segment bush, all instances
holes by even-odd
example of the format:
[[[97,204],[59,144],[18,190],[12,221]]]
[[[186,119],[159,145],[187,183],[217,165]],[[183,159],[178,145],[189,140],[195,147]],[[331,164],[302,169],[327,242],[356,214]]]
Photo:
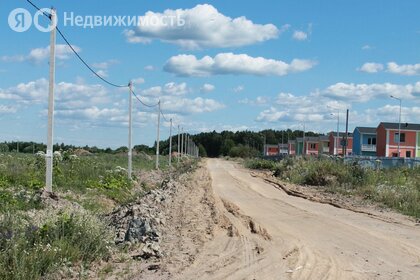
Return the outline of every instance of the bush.
[[[276,164],[275,163],[274,161],[259,159],[255,159],[251,160],[247,160],[245,164],[247,168],[254,169],[266,169],[270,170],[274,169]]]
[[[40,226],[37,226],[28,221],[25,217],[19,216],[4,215],[0,220],[0,279],[39,279],[44,278],[48,274],[56,271],[65,266],[73,266],[77,263],[87,265],[96,260],[105,259],[109,256],[112,237],[105,225],[92,216],[70,212],[62,212]]]

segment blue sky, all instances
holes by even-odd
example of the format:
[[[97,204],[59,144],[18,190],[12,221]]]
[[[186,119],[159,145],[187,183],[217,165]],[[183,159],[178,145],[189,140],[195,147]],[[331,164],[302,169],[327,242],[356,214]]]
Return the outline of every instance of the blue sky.
[[[308,130],[326,132],[336,129],[336,117],[330,113],[340,111],[342,129],[346,107],[350,110],[350,130],[357,126],[375,126],[381,121],[398,121],[398,102],[390,98],[391,94],[403,99],[402,121],[420,123],[420,24],[418,17],[420,1],[245,1],[240,4],[235,1],[48,1],[33,1],[40,7],[56,7],[58,15],[58,25],[83,58],[108,80],[118,84],[126,84],[133,79],[136,93],[146,102],[153,103],[161,98],[163,113],[191,133],[216,130],[300,129],[304,121]],[[49,34],[38,31],[33,25],[27,32],[15,32],[10,28],[7,20],[10,12],[16,8],[25,8],[33,15],[36,11],[25,1],[2,1],[0,8],[0,37],[0,140],[23,140],[46,141],[46,119],[48,76],[48,54]],[[55,142],[117,147],[127,144],[127,110],[128,90],[109,87],[90,73],[67,48],[61,38],[57,37],[56,99]],[[92,28],[64,25],[64,12],[78,16],[140,16],[144,19],[161,19],[170,15],[177,15],[185,24],[162,25],[149,23],[138,26],[96,26]],[[152,144],[156,134],[156,112],[144,107],[134,100],[134,143]],[[164,122],[161,132],[163,138],[169,135],[168,123]]]

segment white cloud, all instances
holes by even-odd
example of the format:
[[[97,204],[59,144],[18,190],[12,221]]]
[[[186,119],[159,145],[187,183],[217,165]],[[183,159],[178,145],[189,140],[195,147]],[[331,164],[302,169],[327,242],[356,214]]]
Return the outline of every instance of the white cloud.
[[[149,43],[155,39],[174,44],[189,49],[216,48],[222,48],[239,47],[253,44],[277,38],[280,33],[288,29],[289,25],[286,25],[279,29],[273,24],[256,24],[249,20],[244,16],[233,19],[222,14],[214,7],[208,4],[202,4],[190,9],[180,9],[174,10],[168,9],[161,13],[150,11],[140,18],[140,23],[135,30],[125,30],[124,34],[128,42],[133,43]],[[178,24],[177,18],[186,21],[184,25]],[[169,21],[173,18],[173,22]]]
[[[234,89],[233,87],[233,92],[238,93],[244,90],[245,89],[244,86],[240,85],[236,86]]]
[[[369,63],[364,63],[358,70],[362,72],[371,73],[376,73],[381,71],[385,68],[384,67],[382,64],[378,63],[367,62]]]
[[[155,69],[156,68],[152,65],[148,65],[144,67],[144,70],[149,71],[154,71]]]
[[[420,63],[416,64],[414,64],[398,65],[397,63],[393,62],[389,62],[387,65],[387,71],[394,74],[405,75],[409,76],[420,75]]]
[[[165,110],[171,113],[184,114],[203,113],[207,112],[211,112],[222,109],[226,106],[225,105],[215,100],[211,99],[206,99],[199,97],[193,99],[179,98],[171,98],[167,96],[161,99],[162,103],[161,105],[163,110]]]
[[[288,113],[285,111],[279,111],[274,107],[272,107],[268,109],[263,111],[258,115],[256,120],[258,121],[271,122],[275,122],[280,120],[288,116]]]
[[[91,65],[95,68],[105,70],[109,69],[112,66],[119,63],[119,61],[115,59],[111,59],[106,61],[94,63]]]
[[[308,34],[306,32],[299,30],[295,30],[292,37],[294,37],[292,38],[299,41],[303,41],[307,39],[308,38]]]
[[[28,55],[1,56],[1,60],[5,62],[21,62],[28,61],[34,63],[39,63],[45,60],[49,57],[50,51],[50,47],[48,46],[44,48],[36,48],[31,50]],[[71,53],[73,53],[69,46],[64,44],[56,44],[56,58],[62,60],[68,59]],[[73,48],[78,52],[82,51],[78,46],[72,45]]]
[[[417,94],[420,94],[420,81],[415,84],[400,85],[388,83],[378,84],[371,84],[337,83],[328,87],[321,95],[334,99],[351,102],[360,102],[360,103],[369,101],[373,99],[383,98],[387,98],[391,95],[405,99],[413,99],[418,98]]]
[[[251,100],[247,98],[239,100],[238,103],[242,104],[255,105],[264,105],[268,103],[269,103],[270,99],[269,97],[261,96],[257,96],[255,100]]]
[[[203,93],[207,93],[211,92],[215,90],[215,86],[211,84],[206,83],[200,88],[200,92]]]
[[[132,78],[132,83],[136,85],[139,85],[144,83],[145,82],[144,78],[140,77],[137,78],[133,79]]]
[[[139,93],[143,96],[150,97],[159,97],[167,95],[173,95],[177,96],[184,95],[190,92],[191,90],[187,85],[186,83],[182,83],[178,84],[173,82],[168,82],[170,83],[167,83],[163,86],[154,86],[143,90]]]
[[[99,70],[95,72],[100,76],[104,78],[108,77],[108,72],[105,70]]]
[[[165,71],[173,73],[179,76],[205,76],[231,74],[246,74],[262,76],[281,76],[293,73],[305,71],[310,69],[316,65],[316,62],[311,60],[293,59],[290,64],[279,60],[269,59],[261,57],[252,57],[246,54],[220,53],[213,58],[208,56],[198,59],[193,55],[180,55],[171,57],[166,63],[164,67]]]
[[[16,106],[12,106],[0,105],[0,114],[5,114],[16,113],[17,109]]]
[[[365,50],[370,50],[374,48],[374,47],[371,46],[367,44],[361,47],[363,48],[360,49]]]

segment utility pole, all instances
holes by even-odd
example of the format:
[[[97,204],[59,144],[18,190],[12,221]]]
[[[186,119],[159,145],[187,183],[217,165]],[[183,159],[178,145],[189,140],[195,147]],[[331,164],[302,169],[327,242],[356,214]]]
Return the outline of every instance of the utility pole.
[[[189,143],[189,136],[187,133],[185,139],[186,139],[185,148],[186,146],[185,151],[185,153],[188,157],[189,153],[189,149],[188,151],[189,145],[188,141]]]
[[[399,107],[400,105],[399,113],[399,117],[398,134],[398,157],[400,157],[400,151],[401,129],[401,121],[402,105],[402,99],[396,97],[392,95],[390,97],[399,101]]]
[[[183,127],[181,130],[181,157],[183,156],[184,144],[184,138]]]
[[[180,160],[180,127],[178,124],[178,132],[177,139],[178,137],[177,141],[178,139],[177,144],[177,149],[178,153],[177,158],[178,164]]]
[[[347,109],[346,114],[346,130],[344,145],[345,143],[343,155],[345,157],[347,154],[348,138],[348,125],[349,113],[349,109]]]
[[[52,192],[52,188],[53,156],[53,136],[54,114],[54,94],[55,72],[55,55],[56,33],[56,26],[54,26],[50,34],[50,47],[49,70],[49,86],[48,109],[48,127],[47,140],[46,163],[46,183],[45,190],[48,192]],[[55,24],[56,20],[56,12],[53,7],[51,10],[51,24]]]
[[[339,119],[340,117],[339,110],[337,110],[337,155],[339,155],[339,150],[338,150],[340,145],[339,132]]]
[[[130,80],[129,85],[129,122],[128,127],[129,125],[128,138],[128,177],[130,181],[132,178],[132,83]]]
[[[171,167],[172,155],[172,117],[170,120],[170,131],[169,146],[169,167]]]
[[[160,127],[160,117],[161,111],[160,104],[161,104],[159,99],[158,106],[158,111],[157,128],[157,134],[156,151],[156,166],[155,166],[158,171],[159,168],[159,151]]]

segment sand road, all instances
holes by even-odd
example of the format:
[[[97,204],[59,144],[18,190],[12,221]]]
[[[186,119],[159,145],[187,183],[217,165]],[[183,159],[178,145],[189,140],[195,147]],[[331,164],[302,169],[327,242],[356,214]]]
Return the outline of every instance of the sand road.
[[[251,176],[247,170],[234,163],[218,159],[209,159],[206,164],[211,176],[214,195],[218,210],[223,212],[229,226],[216,231],[213,239],[205,243],[192,264],[175,278],[179,279],[414,279],[420,279],[420,227],[404,219],[387,222],[370,216],[291,196],[258,178]]]

